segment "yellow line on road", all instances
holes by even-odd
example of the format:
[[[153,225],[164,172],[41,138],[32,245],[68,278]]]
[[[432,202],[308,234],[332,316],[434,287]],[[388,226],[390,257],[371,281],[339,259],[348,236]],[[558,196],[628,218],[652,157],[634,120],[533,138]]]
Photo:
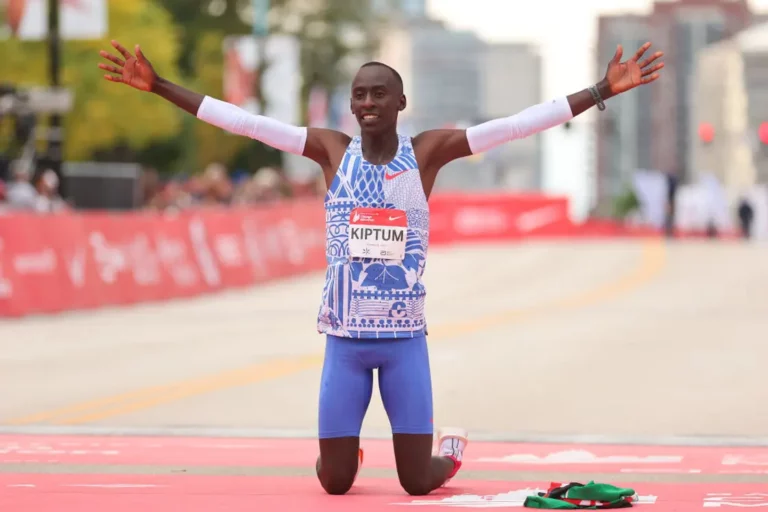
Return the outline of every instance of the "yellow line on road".
[[[9,421],[6,425],[26,425],[44,422],[57,425],[75,425],[96,422],[211,392],[267,381],[291,375],[320,366],[323,358],[322,353],[304,356],[274,360],[200,378],[149,388],[89,401],[28,416]],[[548,314],[585,307],[609,301],[640,287],[658,275],[664,267],[666,253],[663,239],[644,242],[639,263],[628,273],[599,287],[549,303],[529,308],[517,309],[482,317],[471,321],[446,324],[430,330],[430,343],[514,323]]]
[[[110,413],[106,417],[115,416],[111,412],[119,408],[134,407],[138,404],[152,404],[142,408],[146,408],[197,394],[201,394],[208,390],[212,391],[249,383],[277,378],[317,366],[322,363],[322,355],[314,355],[273,360],[203,377],[160,386],[156,386],[84,402],[8,421],[6,425],[26,425],[44,422],[51,422],[55,424],[81,424],[96,420],[91,418],[96,414]]]
[[[664,266],[666,258],[666,252],[664,242],[660,240],[652,240],[644,243],[639,264],[625,275],[599,286],[574,295],[528,308],[514,309],[497,314],[489,315],[465,322],[444,325],[432,330],[430,334],[430,343],[437,337],[441,339],[462,335],[499,326],[506,325],[561,311],[581,308],[609,301],[640,287],[651,280],[660,273]]]

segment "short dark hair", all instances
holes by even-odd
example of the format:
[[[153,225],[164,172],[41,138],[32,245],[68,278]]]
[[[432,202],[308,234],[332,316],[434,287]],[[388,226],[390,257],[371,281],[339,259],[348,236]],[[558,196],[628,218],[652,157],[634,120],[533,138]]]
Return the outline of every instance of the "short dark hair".
[[[360,69],[367,67],[375,66],[379,66],[383,67],[387,69],[392,73],[402,89],[404,86],[403,81],[401,76],[395,69],[388,65],[384,63],[377,61],[371,61],[362,65]]]

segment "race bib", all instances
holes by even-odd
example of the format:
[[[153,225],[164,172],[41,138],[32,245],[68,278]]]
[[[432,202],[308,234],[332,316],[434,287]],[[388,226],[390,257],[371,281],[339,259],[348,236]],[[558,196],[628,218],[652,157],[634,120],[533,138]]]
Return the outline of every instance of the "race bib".
[[[378,258],[392,260],[403,260],[405,255],[407,224],[407,216],[403,210],[367,208],[355,208],[350,215],[350,220],[348,244],[351,257]]]

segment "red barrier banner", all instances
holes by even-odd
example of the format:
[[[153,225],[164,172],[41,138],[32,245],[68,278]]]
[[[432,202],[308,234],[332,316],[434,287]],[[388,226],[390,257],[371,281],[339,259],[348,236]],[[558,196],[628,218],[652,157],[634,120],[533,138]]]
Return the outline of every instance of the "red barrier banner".
[[[517,195],[506,193],[482,194],[447,194],[443,193],[430,199],[430,244],[441,244],[475,242],[510,241],[533,236],[547,236],[571,234],[576,230],[569,217],[568,198],[553,197],[540,195]]]
[[[16,214],[0,217],[0,316],[17,316],[114,305],[122,305],[192,296],[223,289],[246,286],[274,279],[323,269],[325,264],[324,215],[320,201],[297,201],[260,208],[205,210],[176,213],[86,213],[51,215]]]
[[[220,209],[203,209],[178,213],[133,212],[129,213],[71,213],[56,215],[15,214],[0,217],[0,317],[14,316],[175,299],[236,287],[242,287],[322,269],[325,265],[325,217],[320,200],[298,200],[259,207]],[[589,223],[574,225],[568,216],[568,199],[538,195],[493,194],[454,194],[440,193],[430,199],[431,223],[430,242],[435,245],[494,241],[507,242],[536,237],[625,236],[633,233],[612,223]]]

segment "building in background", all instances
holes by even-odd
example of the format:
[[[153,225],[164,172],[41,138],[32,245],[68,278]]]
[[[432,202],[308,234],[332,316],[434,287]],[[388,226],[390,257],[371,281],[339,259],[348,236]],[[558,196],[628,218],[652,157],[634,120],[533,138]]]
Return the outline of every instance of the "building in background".
[[[510,116],[542,101],[542,60],[537,48],[527,44],[492,44],[486,46],[484,52],[481,87],[482,91],[481,117],[486,120]],[[494,185],[519,190],[540,190],[542,183],[542,135],[539,134],[504,145],[483,158],[485,165],[495,178]]]
[[[428,129],[475,121],[481,113],[483,57],[484,43],[472,32],[450,30],[439,22],[427,19],[399,23],[395,26],[388,26],[383,32],[378,58],[398,70],[403,78],[408,105],[406,110],[401,115],[404,131],[415,133]]]
[[[696,59],[700,51],[707,46],[732,36],[750,25],[753,19],[746,0],[656,0],[652,13],[646,16],[602,16],[598,22],[597,73],[600,79],[607,63],[613,55],[619,42],[625,45],[625,59],[641,42],[652,41],[655,48],[664,50],[666,67],[663,80],[639,91],[630,98],[616,98],[611,100],[608,110],[600,115],[596,127],[597,203],[607,203],[620,187],[629,180],[630,173],[639,168],[650,168],[672,173],[684,182],[691,174],[690,147],[693,142],[690,138],[690,96]]]
[[[698,59],[693,90],[689,139],[696,142],[689,146],[689,159],[698,173],[711,173],[716,176],[725,188],[729,204],[732,210],[743,195],[758,185],[768,184],[768,89],[768,22],[750,28],[725,41],[721,42],[702,51]]]
[[[653,125],[652,121],[651,90],[648,86],[627,94],[611,99],[606,110],[595,115],[596,136],[594,142],[595,158],[594,162],[597,168],[596,183],[596,195],[598,204],[619,195],[630,182],[632,172],[637,169],[652,169]],[[625,58],[630,57],[633,49],[638,47],[648,40],[648,21],[645,16],[629,15],[601,17],[598,22],[597,65],[598,80],[604,76],[607,64],[613,56],[619,43],[625,48]]]
[[[378,59],[394,67],[403,77],[408,105],[400,117],[400,132],[413,135],[425,130],[444,127],[465,127],[490,119],[511,115],[541,101],[541,59],[535,49],[527,45],[510,44],[488,45],[472,32],[453,30],[441,23],[424,17],[404,20],[383,30]],[[540,136],[536,136],[524,141],[518,141],[491,152],[454,162],[441,171],[435,187],[465,190],[499,188],[538,189],[541,182]]]
[[[399,131],[404,134],[413,135],[428,129],[459,126],[476,122],[481,117],[482,105],[482,80],[484,43],[472,32],[451,30],[440,22],[425,18],[416,20],[407,20],[385,27],[381,35],[381,44],[377,58],[398,70],[404,80],[404,92],[408,100],[407,108],[400,115]],[[441,173],[436,186],[454,188],[464,183],[473,184],[471,169],[475,163],[465,159],[448,165]]]

